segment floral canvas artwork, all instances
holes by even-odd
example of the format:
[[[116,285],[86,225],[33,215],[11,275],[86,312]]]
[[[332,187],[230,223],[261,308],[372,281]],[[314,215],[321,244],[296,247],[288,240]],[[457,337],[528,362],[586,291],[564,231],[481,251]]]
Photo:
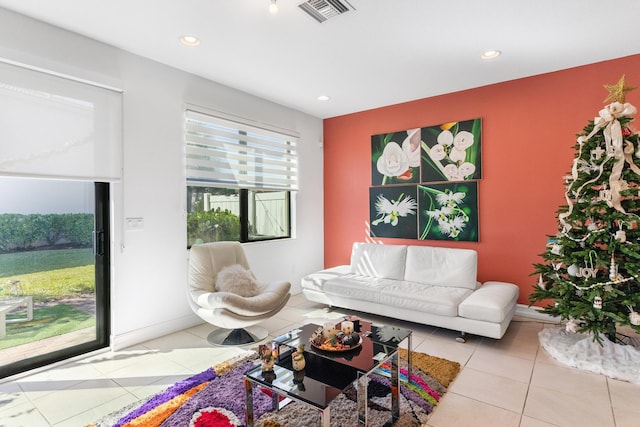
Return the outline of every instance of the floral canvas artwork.
[[[478,181],[482,176],[481,151],[481,118],[469,120],[443,123],[439,125],[376,135],[371,136],[371,152],[372,186],[370,190],[370,236],[375,237],[386,237],[431,240],[478,241]]]
[[[464,181],[481,179],[482,175],[481,160],[481,118],[471,120],[445,123],[440,125],[422,128],[421,133],[421,160],[421,182]]]
[[[420,182],[421,148],[421,129],[417,128],[404,131],[371,136],[372,154],[372,185],[382,185],[416,183]]]
[[[420,240],[434,240],[479,241],[478,198],[477,181],[464,182],[418,185],[418,195]]]
[[[377,187],[370,187],[370,235],[373,237],[386,237],[416,239],[418,230],[417,226],[418,222],[417,216],[418,212],[417,198],[416,193],[417,189],[417,185],[405,185],[401,186]]]

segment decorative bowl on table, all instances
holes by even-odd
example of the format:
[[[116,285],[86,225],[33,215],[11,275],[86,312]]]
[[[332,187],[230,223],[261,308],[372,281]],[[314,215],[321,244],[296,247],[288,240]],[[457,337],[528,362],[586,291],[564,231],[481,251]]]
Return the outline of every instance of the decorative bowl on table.
[[[310,338],[309,341],[314,348],[331,352],[337,352],[348,351],[360,347],[362,343],[362,339],[357,332],[345,333],[341,331],[337,331],[331,338],[326,339],[326,334],[323,334],[323,328],[319,328]]]

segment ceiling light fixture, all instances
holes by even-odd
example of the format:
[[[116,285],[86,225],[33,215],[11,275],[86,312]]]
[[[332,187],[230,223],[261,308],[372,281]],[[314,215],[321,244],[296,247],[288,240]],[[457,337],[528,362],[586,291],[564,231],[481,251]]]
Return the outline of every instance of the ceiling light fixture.
[[[200,44],[200,40],[195,36],[191,35],[185,35],[180,37],[180,41],[183,45],[194,47],[192,46],[197,46]]]
[[[325,95],[321,95],[317,97],[317,100],[320,101],[327,101],[331,98],[329,96]]]
[[[269,12],[273,15],[277,14],[278,10],[278,7],[276,3],[276,0],[271,0],[271,3],[269,7]]]
[[[496,58],[501,55],[501,51],[497,50],[488,50],[481,55],[481,59],[487,60]]]

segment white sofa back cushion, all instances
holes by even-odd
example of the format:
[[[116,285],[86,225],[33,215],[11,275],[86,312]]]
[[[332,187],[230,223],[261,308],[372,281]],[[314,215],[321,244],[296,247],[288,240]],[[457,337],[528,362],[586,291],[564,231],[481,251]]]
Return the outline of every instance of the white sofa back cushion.
[[[368,243],[356,242],[353,246],[351,258],[350,272],[356,274],[366,276],[389,279],[403,280],[405,272],[405,262],[407,246],[403,245],[385,245]]]
[[[467,288],[473,290],[477,288],[477,252],[473,250],[422,246],[408,246],[406,254],[406,266],[404,279],[408,281],[438,286]]]

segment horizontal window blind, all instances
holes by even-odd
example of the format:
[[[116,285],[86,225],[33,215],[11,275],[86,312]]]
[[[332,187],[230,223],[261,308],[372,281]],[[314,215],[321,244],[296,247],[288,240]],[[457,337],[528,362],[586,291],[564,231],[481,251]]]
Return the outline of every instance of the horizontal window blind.
[[[297,138],[273,131],[224,119],[188,109],[185,115],[186,170],[188,183],[192,185],[205,184],[220,187],[298,190],[296,142]]]
[[[0,176],[30,176],[99,181],[117,181],[121,179],[122,169],[122,94],[116,91],[25,68],[0,62],[0,165]]]

